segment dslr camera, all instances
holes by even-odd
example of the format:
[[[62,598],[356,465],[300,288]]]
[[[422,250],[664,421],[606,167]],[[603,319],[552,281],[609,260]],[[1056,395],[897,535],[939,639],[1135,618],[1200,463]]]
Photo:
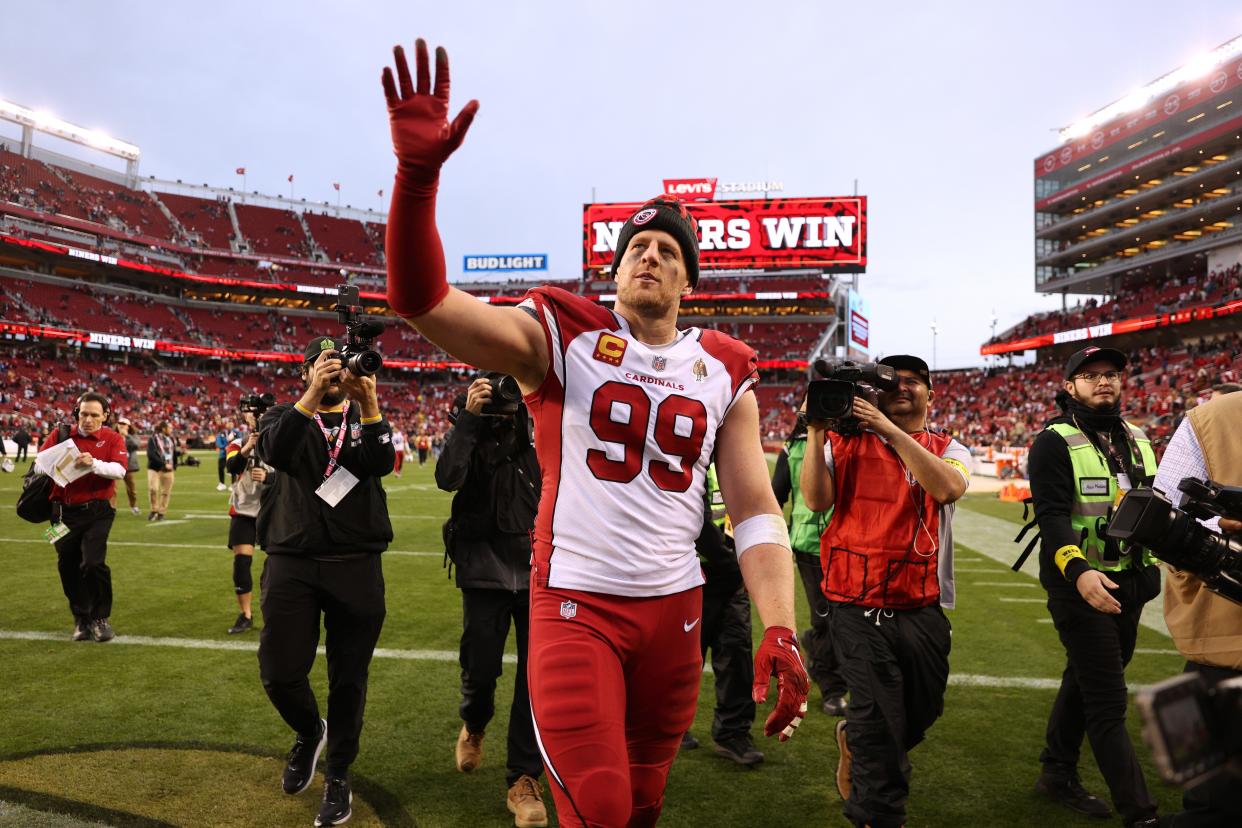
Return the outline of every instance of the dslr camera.
[[[383,333],[384,325],[378,321],[361,319],[362,308],[360,303],[358,286],[349,284],[342,284],[337,287],[338,295],[334,309],[341,324],[346,327],[347,337],[346,343],[339,351],[339,355],[346,369],[355,376],[372,376],[384,366],[381,355],[372,348],[374,341]]]
[[[239,403],[239,409],[244,413],[249,413],[254,415],[256,419],[262,416],[266,410],[276,404],[276,398],[274,394],[270,393],[264,393],[262,394],[245,394],[241,396]]]
[[[522,395],[518,383],[512,376],[496,373],[491,373],[487,377],[491,392],[491,400],[483,406],[480,414],[494,416],[512,416],[516,414],[522,402]]]
[[[816,359],[812,366],[821,379],[811,381],[808,386],[806,417],[808,421],[825,421],[829,429],[843,436],[858,435],[862,430],[861,423],[853,413],[854,398],[861,397],[878,406],[878,391],[891,391],[899,387],[896,370],[892,366],[876,363],[859,363],[847,360],[834,360]]]
[[[1202,580],[1207,588],[1232,601],[1242,604],[1242,542],[1213,532],[1197,521],[1214,517],[1242,519],[1242,487],[1226,486],[1193,478],[1184,478],[1177,488],[1186,495],[1179,511],[1160,492],[1145,488],[1130,490],[1120,503],[1106,530],[1109,538],[1148,547],[1158,559],[1179,569],[1191,572]]]

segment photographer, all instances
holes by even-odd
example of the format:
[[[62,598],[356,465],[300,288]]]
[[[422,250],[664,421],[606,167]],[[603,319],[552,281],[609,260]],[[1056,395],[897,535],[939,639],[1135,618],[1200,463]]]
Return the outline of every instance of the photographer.
[[[541,476],[530,434],[530,413],[518,399],[507,400],[494,393],[493,386],[508,381],[517,394],[516,383],[503,375],[491,374],[475,379],[455,403],[456,418],[434,472],[438,487],[454,493],[450,518],[444,526],[446,554],[456,567],[456,584],[462,593],[463,629],[460,645],[462,727],[455,746],[456,768],[463,773],[475,770],[482,761],[484,732],[495,711],[494,694],[511,622],[514,628],[518,655],[514,693],[510,708],[507,743],[507,806],[520,826],[547,825],[547,815],[538,781],[543,766],[532,723],[526,673],[530,587],[530,536],[538,506]]]
[[[169,503],[180,453],[173,435],[172,424],[168,421],[161,421],[156,427],[155,432],[149,437],[147,446],[148,482],[150,509],[147,521],[158,521],[164,519]]]
[[[1086,737],[1118,811],[1127,826],[1156,826],[1156,805],[1148,790],[1125,723],[1127,692],[1124,670],[1133,656],[1142,606],[1159,592],[1159,573],[1146,550],[1126,548],[1103,536],[1102,525],[1122,491],[1149,484],[1157,468],[1147,435],[1121,417],[1122,386],[1129,360],[1118,350],[1091,346],[1075,353],[1067,360],[1062,391],[1056,397],[1063,414],[1050,420],[1031,446],[1029,476],[1040,541],[1040,581],[1048,593],[1048,608],[1068,658],[1061,685],[1049,716],[1036,791],[1051,800],[1088,816],[1108,817],[1109,807],[1081,786],[1077,767],[1082,741]]]
[[[1205,588],[1198,576],[1169,566],[1165,577],[1164,610],[1169,632],[1180,652],[1187,657],[1186,672],[1197,672],[1209,685],[1242,675],[1242,606]],[[1242,486],[1242,445],[1237,436],[1242,428],[1242,394],[1227,393],[1191,410],[1172,438],[1155,479],[1154,488],[1166,494],[1176,506],[1184,499],[1177,486],[1187,477],[1210,480],[1223,485]],[[1168,818],[1161,824],[1176,828],[1220,828],[1242,824],[1242,802],[1236,792],[1236,782],[1225,773],[1183,793],[1183,811]],[[1220,518],[1219,531],[1235,535],[1242,533],[1242,522]]]
[[[778,456],[772,478],[773,491],[779,504],[792,500],[789,519],[790,538],[796,565],[811,614],[811,629],[804,631],[802,640],[806,648],[808,671],[812,680],[821,689],[821,711],[828,715],[843,716],[847,707],[845,681],[841,676],[833,649],[828,619],[829,608],[822,588],[823,572],[820,557],[820,540],[831,517],[831,511],[815,512],[808,508],[802,495],[799,479],[807,442],[807,423],[805,411],[799,411],[797,423]]]
[[[257,533],[256,524],[262,494],[274,468],[260,460],[255,450],[258,439],[256,420],[274,401],[274,397],[263,395],[272,402],[260,399],[256,394],[242,397],[242,418],[248,432],[244,440],[235,432],[234,439],[226,447],[225,468],[232,478],[229,506],[230,524],[227,544],[233,553],[233,582],[240,615],[228,630],[228,634],[238,634],[252,629],[252,560]]]
[[[260,635],[259,662],[262,682],[274,706],[297,735],[282,779],[285,793],[298,794],[311,783],[320,751],[327,744],[324,799],[316,825],[337,825],[350,817],[348,770],[357,754],[365,703],[368,667],[385,617],[384,586],[380,557],[393,537],[381,477],[392,471],[394,460],[389,427],[380,412],[373,376],[356,376],[345,370],[334,339],[318,336],[306,346],[301,373],[307,387],[298,403],[275,405],[260,418],[257,450],[279,473],[261,500],[257,521],[257,538],[267,554],[261,578],[261,606],[265,623]],[[327,633],[328,721],[322,720],[308,677],[318,645],[321,613]]]
[[[810,418],[800,483],[807,507],[814,511],[835,510],[820,544],[833,647],[851,698],[844,721],[837,723],[836,735],[840,753],[836,787],[846,801],[843,814],[855,825],[894,828],[905,822],[911,770],[907,755],[941,714],[949,673],[950,625],[941,608],[953,606],[951,517],[954,503],[965,493],[969,482],[969,451],[952,437],[926,429],[928,402],[933,398],[929,368],[919,357],[898,355],[880,361],[896,370],[896,389],[878,393],[878,406],[859,396],[853,400],[853,413],[862,427],[857,433],[825,435],[825,422]]]

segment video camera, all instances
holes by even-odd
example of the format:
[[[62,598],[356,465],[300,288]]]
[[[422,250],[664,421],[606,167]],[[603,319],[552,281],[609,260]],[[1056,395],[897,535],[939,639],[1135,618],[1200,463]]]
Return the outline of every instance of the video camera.
[[[1170,501],[1157,491],[1145,488],[1130,490],[1120,503],[1106,531],[1110,538],[1147,547],[1161,560],[1177,568],[1191,572],[1202,580],[1207,588],[1232,601],[1242,604],[1242,542],[1211,531],[1197,521],[1214,517],[1224,517],[1236,520],[1242,519],[1242,487],[1226,486],[1193,478],[1184,478],[1177,488],[1186,495],[1180,510],[1174,508]]]
[[[239,401],[239,409],[244,413],[248,413],[252,414],[257,418],[261,417],[266,411],[269,408],[276,404],[276,398],[274,394],[270,393],[265,393],[261,394],[246,394],[242,395]]]
[[[828,429],[844,436],[856,435],[862,432],[860,421],[853,414],[854,397],[862,397],[877,406],[879,390],[891,391],[899,387],[896,371],[892,366],[876,363],[858,363],[847,360],[842,361],[818,359],[813,362],[814,370],[823,378],[809,382],[806,412],[808,421],[826,421]]]
[[[1150,749],[1158,771],[1163,779],[1186,788],[1196,786],[1222,771],[1232,762],[1242,757],[1242,678],[1233,678],[1211,686],[1197,673],[1184,673],[1176,677],[1140,690],[1135,698],[1143,719],[1143,736]]]
[[[359,296],[359,288],[355,285],[343,284],[338,286],[338,295],[334,310],[347,331],[347,343],[338,351],[346,369],[355,376],[372,376],[384,366],[381,355],[371,348],[374,342],[384,331],[384,323],[377,321],[364,321],[360,319],[362,311]]]

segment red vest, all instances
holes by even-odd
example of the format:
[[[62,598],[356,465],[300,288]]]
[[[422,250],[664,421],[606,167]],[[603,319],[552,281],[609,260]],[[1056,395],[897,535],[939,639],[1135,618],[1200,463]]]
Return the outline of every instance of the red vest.
[[[124,437],[107,427],[102,427],[89,437],[82,435],[74,425],[71,432],[71,438],[80,452],[91,454],[93,458],[106,462],[118,462],[125,468],[128,464],[128,457]],[[50,499],[68,505],[75,505],[98,499],[107,500],[115,494],[116,480],[92,474],[87,474],[70,483],[66,489],[54,484]],[[57,443],[58,430],[54,429],[40,449],[48,449]]]
[[[823,591],[829,600],[871,607],[906,609],[936,604],[939,598],[938,557],[941,506],[907,472],[896,451],[870,431],[856,437],[842,438],[834,433],[829,434],[834,458],[835,504],[831,522],[821,538],[821,561],[824,572]],[[910,435],[921,445],[940,457],[952,439],[947,435],[924,431]]]

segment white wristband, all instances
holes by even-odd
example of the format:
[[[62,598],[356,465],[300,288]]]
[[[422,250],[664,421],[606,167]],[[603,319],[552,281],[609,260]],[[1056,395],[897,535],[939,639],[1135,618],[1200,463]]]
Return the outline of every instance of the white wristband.
[[[739,559],[749,548],[761,544],[775,544],[792,551],[787,528],[782,516],[774,514],[760,514],[751,517],[735,525],[733,530],[736,552]]]

